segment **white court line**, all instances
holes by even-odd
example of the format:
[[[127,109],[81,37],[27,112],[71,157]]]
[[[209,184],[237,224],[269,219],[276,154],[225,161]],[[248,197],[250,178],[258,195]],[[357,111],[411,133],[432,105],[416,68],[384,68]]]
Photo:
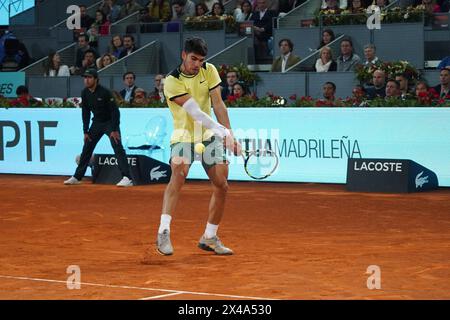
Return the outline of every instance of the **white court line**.
[[[93,283],[77,282],[70,282],[71,285],[80,285],[101,287],[108,288],[131,289],[138,290],[155,291],[159,291],[171,293],[187,294],[205,296],[212,296],[228,298],[246,299],[259,300],[278,300],[278,299],[258,297],[244,296],[233,295],[210,293],[199,292],[185,291],[175,290],[155,288],[136,287],[132,286],[109,285]],[[60,283],[67,284],[67,281],[36,278],[24,277],[10,276],[0,275],[0,278],[6,279],[21,280],[34,281],[39,282]]]
[[[168,294],[155,296],[147,297],[139,299],[140,300],[149,300],[162,298],[172,296],[184,294],[181,292],[176,292],[174,293],[170,293]]]

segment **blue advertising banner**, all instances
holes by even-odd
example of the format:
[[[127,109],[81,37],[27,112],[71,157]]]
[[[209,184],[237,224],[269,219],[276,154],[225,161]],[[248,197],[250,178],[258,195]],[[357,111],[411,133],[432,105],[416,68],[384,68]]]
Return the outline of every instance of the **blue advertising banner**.
[[[10,98],[16,97],[16,89],[21,85],[25,85],[25,72],[0,72],[0,95]]]
[[[297,108],[235,108],[229,110],[232,126],[236,136],[247,149],[270,148],[280,156],[280,168],[266,181],[296,182],[346,183],[347,158],[373,158],[410,159],[437,173],[440,186],[450,186],[450,109],[424,108]],[[0,173],[72,175],[76,167],[75,158],[81,152],[83,135],[80,109],[0,109]],[[128,154],[145,154],[168,164],[170,152],[169,141],[173,126],[169,109],[121,109],[121,127],[123,143]],[[230,180],[252,180],[245,174],[242,158],[230,155]],[[189,178],[206,179],[206,174],[198,161],[191,166]],[[113,153],[108,139],[104,137],[97,146],[95,153]],[[150,150],[140,150],[142,145],[158,145],[162,149]]]

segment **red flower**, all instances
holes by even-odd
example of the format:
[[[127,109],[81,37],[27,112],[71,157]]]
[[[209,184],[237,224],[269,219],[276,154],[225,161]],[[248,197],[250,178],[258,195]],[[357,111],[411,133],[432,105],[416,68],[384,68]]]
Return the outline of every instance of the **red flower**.
[[[295,100],[293,101],[297,100],[297,95],[295,94],[292,95],[288,98],[291,100]]]
[[[229,95],[227,98],[227,101],[231,103],[235,102],[237,99],[237,97],[233,95]]]

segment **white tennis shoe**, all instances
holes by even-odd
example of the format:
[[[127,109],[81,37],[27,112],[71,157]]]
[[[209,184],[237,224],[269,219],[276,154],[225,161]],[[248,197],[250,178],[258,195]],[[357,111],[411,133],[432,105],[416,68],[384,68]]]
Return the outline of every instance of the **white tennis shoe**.
[[[64,184],[67,185],[74,185],[81,184],[81,181],[72,176],[68,179],[64,181]]]
[[[133,182],[128,177],[124,176],[121,181],[116,184],[116,186],[123,187],[128,187],[133,186]]]

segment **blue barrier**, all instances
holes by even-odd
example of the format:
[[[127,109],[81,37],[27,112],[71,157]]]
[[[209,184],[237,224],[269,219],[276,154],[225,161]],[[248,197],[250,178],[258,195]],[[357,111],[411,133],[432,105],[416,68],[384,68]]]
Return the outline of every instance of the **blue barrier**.
[[[248,147],[270,147],[280,155],[280,168],[267,181],[295,182],[346,183],[347,158],[370,158],[411,159],[437,173],[440,186],[450,186],[450,125],[450,109],[424,108],[289,108],[230,108],[229,113],[235,134],[240,140],[247,139]],[[81,152],[82,138],[81,109],[0,109],[0,173],[71,175],[75,169],[75,157]],[[121,109],[121,127],[124,146],[130,145],[130,141],[145,137],[146,131],[151,120],[157,118],[164,122],[162,149],[150,155],[158,160],[168,162],[169,140],[173,127],[169,109]],[[230,155],[230,180],[250,180],[244,172],[241,159]],[[200,163],[195,162],[188,176],[195,179],[207,179]],[[96,153],[112,153],[108,139],[104,137],[96,148]]]

